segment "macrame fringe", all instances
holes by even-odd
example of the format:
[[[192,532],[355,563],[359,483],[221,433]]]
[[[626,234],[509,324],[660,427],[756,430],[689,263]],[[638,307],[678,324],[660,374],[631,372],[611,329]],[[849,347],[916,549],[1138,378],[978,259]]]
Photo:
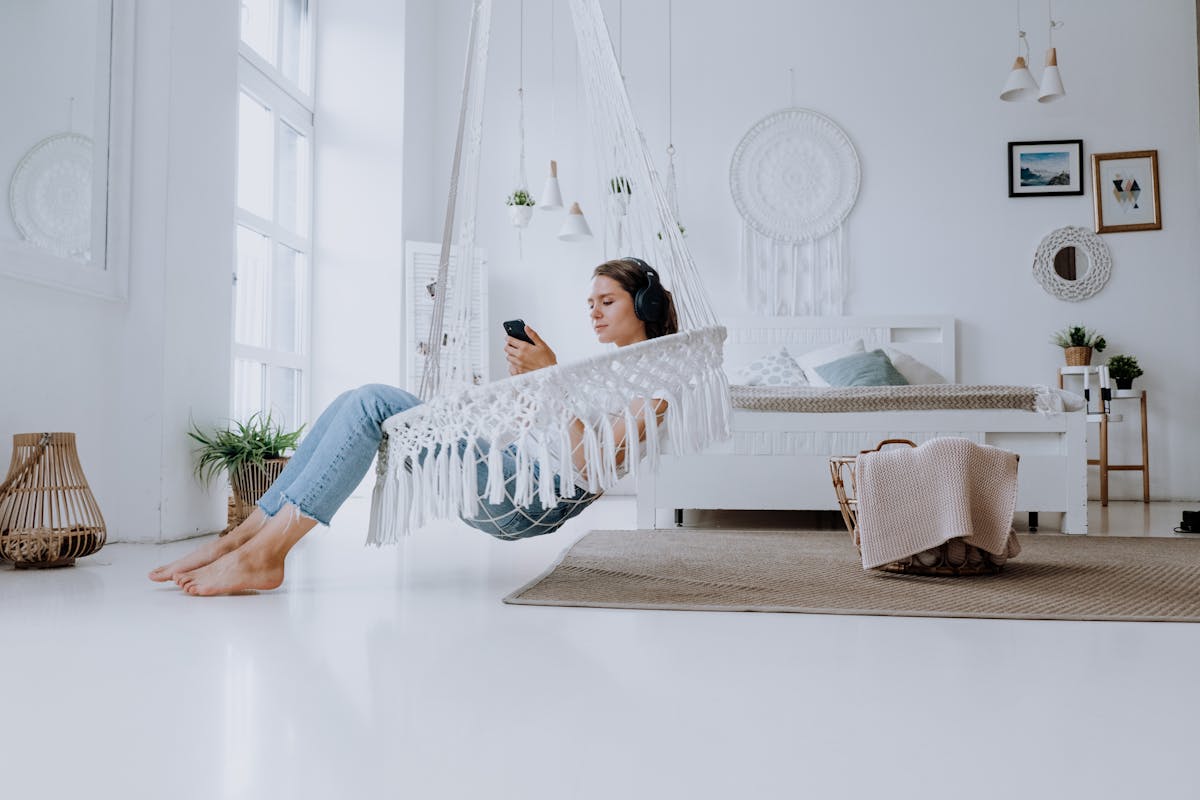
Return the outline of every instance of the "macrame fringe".
[[[848,290],[844,228],[840,225],[823,237],[797,243],[774,240],[759,233],[743,221],[740,238],[740,276],[743,293],[751,310],[756,313],[777,316],[822,315],[840,315],[844,313],[845,299]]]
[[[536,502],[548,507],[573,492],[577,480],[592,494],[610,489],[625,473],[657,468],[664,428],[676,453],[692,453],[729,436],[728,382],[719,356],[726,331],[719,327],[646,341],[578,364],[553,367],[469,390],[464,394],[439,398],[385,421],[367,543],[378,545],[396,543],[405,534],[434,520],[474,515],[481,495],[494,505],[510,498],[517,507],[527,508]],[[619,441],[613,421],[623,420],[626,431],[636,431],[637,421],[629,405],[635,397],[645,402],[643,441],[630,434]],[[571,452],[571,429],[582,421],[583,470],[576,471]],[[667,403],[661,426],[655,412],[655,397]],[[516,469],[505,473],[506,448]]]

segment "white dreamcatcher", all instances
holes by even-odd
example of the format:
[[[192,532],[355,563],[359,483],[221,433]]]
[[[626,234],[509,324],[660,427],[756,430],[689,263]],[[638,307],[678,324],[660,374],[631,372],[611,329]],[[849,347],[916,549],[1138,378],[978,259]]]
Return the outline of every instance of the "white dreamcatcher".
[[[731,161],[730,182],[733,201],[743,219],[740,253],[741,278],[751,311],[771,315],[842,315],[847,285],[844,222],[856,202],[861,174],[858,156],[847,134],[831,119],[815,111],[794,107],[773,113],[756,123],[741,140]]]

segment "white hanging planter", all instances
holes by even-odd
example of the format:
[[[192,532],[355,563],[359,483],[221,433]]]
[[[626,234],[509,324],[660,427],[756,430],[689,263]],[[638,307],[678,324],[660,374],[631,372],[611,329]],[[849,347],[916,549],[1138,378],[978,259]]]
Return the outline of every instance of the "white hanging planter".
[[[506,198],[505,202],[509,210],[510,220],[515,227],[522,228],[526,227],[530,222],[535,204],[535,200],[523,186],[515,190]]]
[[[525,205],[512,205],[508,207],[511,224],[519,228],[524,228],[528,225],[532,218],[533,212],[533,206]]]
[[[610,180],[611,201],[619,216],[623,216],[627,215],[631,192],[631,184],[628,178],[621,176],[617,176]]]

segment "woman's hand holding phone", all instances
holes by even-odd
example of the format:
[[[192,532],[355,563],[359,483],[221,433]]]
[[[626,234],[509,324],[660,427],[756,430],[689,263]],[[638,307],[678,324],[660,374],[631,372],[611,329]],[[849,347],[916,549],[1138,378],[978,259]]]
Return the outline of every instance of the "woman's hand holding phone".
[[[505,357],[508,362],[510,375],[516,375],[554,365],[557,361],[555,353],[541,338],[536,331],[520,320],[514,320],[503,323],[507,336],[505,347]],[[525,336],[521,337],[522,332]]]

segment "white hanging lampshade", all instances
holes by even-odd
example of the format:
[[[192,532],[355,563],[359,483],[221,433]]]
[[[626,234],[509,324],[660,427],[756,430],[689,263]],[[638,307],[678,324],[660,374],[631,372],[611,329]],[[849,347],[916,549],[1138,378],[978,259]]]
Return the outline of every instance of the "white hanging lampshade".
[[[1051,47],[1047,53],[1046,64],[1040,84],[1040,90],[1037,100],[1042,103],[1055,101],[1066,95],[1057,63],[1056,48]]]
[[[557,164],[555,160],[550,160],[550,173],[546,180],[542,193],[542,201],[539,207],[544,211],[560,210],[563,206],[562,197],[557,176]]]
[[[1015,60],[1003,90],[1000,95],[1000,99],[1004,101],[1014,101],[1031,100],[1035,98],[1039,90],[1038,84],[1029,70],[1024,57],[1018,56]]]
[[[560,240],[570,242],[587,240],[593,236],[578,202],[574,202],[570,209],[557,236]]]

